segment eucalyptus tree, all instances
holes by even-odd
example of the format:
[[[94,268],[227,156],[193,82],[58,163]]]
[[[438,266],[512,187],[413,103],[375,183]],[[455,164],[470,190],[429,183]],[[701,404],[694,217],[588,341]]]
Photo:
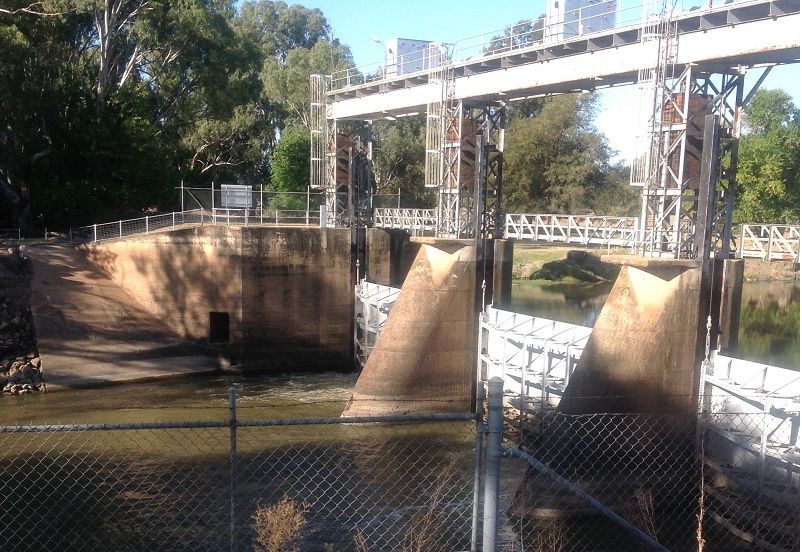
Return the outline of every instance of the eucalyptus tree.
[[[764,89],[757,92],[745,109],[744,120],[744,131],[740,139],[737,173],[738,196],[734,217],[736,222],[757,223],[799,223],[800,179],[800,110],[785,91],[774,89]]]

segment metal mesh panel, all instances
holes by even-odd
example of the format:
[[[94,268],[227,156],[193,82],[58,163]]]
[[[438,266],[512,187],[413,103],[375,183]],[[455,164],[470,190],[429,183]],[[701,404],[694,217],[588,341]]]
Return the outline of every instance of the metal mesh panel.
[[[690,418],[618,414],[568,415],[550,412],[530,417],[521,438],[519,420],[515,420],[516,440],[539,461],[603,504],[607,508],[672,550],[689,550],[694,548],[699,484],[699,465],[695,462],[694,446],[695,426]],[[536,550],[559,544],[563,550],[626,550],[640,545],[625,528],[604,516],[596,509],[545,474],[524,465],[520,480],[512,494],[506,520],[506,530],[502,537],[515,544],[515,550]]]
[[[0,550],[251,550],[289,528],[287,512],[299,512],[303,522],[294,541],[307,550],[464,550],[470,547],[473,483],[473,424],[463,421],[431,420],[393,424],[342,424],[337,420],[291,420],[276,428],[274,420],[248,420],[236,428],[235,439],[225,422],[118,426],[78,426],[3,428],[0,434],[0,494],[4,513],[0,521]],[[274,525],[256,523],[257,512]]]
[[[509,408],[505,432],[508,442],[543,465],[540,470],[518,460],[507,461],[503,468],[499,541],[499,550],[522,550],[610,551],[648,549],[633,533],[639,530],[668,550],[696,550],[702,540],[705,550],[767,550],[790,551],[799,549],[799,449],[795,445],[798,429],[798,412],[783,418],[758,412],[717,413],[698,419],[695,415],[607,414],[568,415],[553,411],[530,414],[522,426],[518,411]],[[617,515],[622,523],[610,518]]]
[[[31,431],[0,435],[1,465],[0,495],[4,514],[0,523],[0,549],[7,550],[209,550],[222,548],[228,537],[226,512],[228,507],[228,430],[211,428],[121,431],[84,431],[77,427],[73,430],[58,432]]]
[[[339,550],[351,550],[358,541],[367,550],[409,550],[417,539],[426,546],[419,550],[467,550],[470,546],[473,482],[473,430],[465,422],[455,424],[429,423],[397,425],[335,426],[292,428],[248,428],[239,430],[238,534],[246,544],[254,538],[253,512],[260,506],[271,506],[286,497],[305,508],[307,545],[319,549],[326,546]]]

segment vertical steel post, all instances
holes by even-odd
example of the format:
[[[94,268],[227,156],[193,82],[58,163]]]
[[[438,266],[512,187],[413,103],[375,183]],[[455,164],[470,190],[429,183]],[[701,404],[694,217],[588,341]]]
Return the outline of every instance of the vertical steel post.
[[[97,224],[93,224],[93,231],[94,237],[93,241],[96,242],[97,242]]]
[[[477,383],[476,402],[476,420],[475,424],[476,438],[475,448],[473,508],[472,519],[471,542],[471,552],[477,552],[478,548],[480,507],[480,492],[482,472],[483,437],[486,430],[482,417],[483,417],[485,393],[484,384],[480,377]],[[480,348],[481,346],[481,335],[480,337]]]
[[[182,178],[180,187],[181,191],[181,195],[180,199],[181,209],[182,213],[185,209],[184,198],[184,182]]]
[[[743,259],[744,257],[744,248],[745,238],[746,224],[742,224],[741,227],[741,234],[739,246],[739,253],[738,257]]]
[[[766,261],[770,261],[772,260],[773,238],[773,230],[774,226],[773,225],[769,225],[768,230],[768,249]]]
[[[498,526],[501,450],[503,427],[503,377],[496,375],[488,380],[488,417],[487,440],[485,458],[486,464],[484,494],[483,529],[482,552],[497,552],[496,544],[498,532]]]
[[[148,234],[149,232],[149,219],[147,215],[145,218],[145,233]]]
[[[119,232],[119,236],[121,239],[122,235],[122,220],[118,221]]]
[[[175,228],[175,212],[172,212],[172,227]]]
[[[236,387],[233,385],[228,388],[229,412],[230,450],[230,552],[236,551],[236,509],[237,455],[237,424],[236,401]]]

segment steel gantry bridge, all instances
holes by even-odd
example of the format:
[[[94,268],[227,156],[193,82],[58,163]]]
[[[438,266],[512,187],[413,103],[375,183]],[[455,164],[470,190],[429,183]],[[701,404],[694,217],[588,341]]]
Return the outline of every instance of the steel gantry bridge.
[[[437,235],[447,237],[500,237],[505,222],[500,208],[505,106],[516,100],[565,93],[586,92],[622,85],[637,85],[641,91],[639,150],[632,157],[631,183],[643,189],[639,248],[644,255],[694,257],[708,254],[711,242],[725,257],[729,252],[742,109],[773,66],[799,62],[800,0],[717,0],[702,6],[671,6],[660,0],[649,0],[643,5],[618,9],[608,1],[609,13],[549,13],[539,20],[450,44],[432,42],[406,56],[389,57],[379,66],[311,76],[311,187],[325,191],[329,225],[350,224],[368,218],[371,151],[369,125],[363,125],[356,140],[338,132],[351,121],[370,121],[425,113],[427,121],[425,186],[438,190],[438,203],[434,226]],[[745,76],[750,69],[758,73],[757,84],[750,90],[745,89]]]

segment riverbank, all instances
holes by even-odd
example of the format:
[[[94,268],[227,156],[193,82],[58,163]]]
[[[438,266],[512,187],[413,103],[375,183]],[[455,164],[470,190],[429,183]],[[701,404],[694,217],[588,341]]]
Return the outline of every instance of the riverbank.
[[[45,389],[41,361],[38,353],[30,303],[31,265],[24,248],[21,255],[18,248],[4,248],[0,255],[0,387],[2,394],[21,395]]]
[[[545,285],[553,286],[558,284],[575,285],[594,283],[594,278],[577,271],[573,265],[578,265],[567,257],[573,251],[586,253],[599,259],[608,253],[607,248],[551,246],[547,245],[515,243],[513,259],[513,280],[524,280],[537,281]],[[800,281],[799,264],[783,261],[765,261],[758,259],[744,259],[744,280],[752,282],[791,282]],[[595,281],[614,280],[618,269],[604,263],[585,266],[597,277]],[[613,250],[609,252],[627,254],[627,250]]]

